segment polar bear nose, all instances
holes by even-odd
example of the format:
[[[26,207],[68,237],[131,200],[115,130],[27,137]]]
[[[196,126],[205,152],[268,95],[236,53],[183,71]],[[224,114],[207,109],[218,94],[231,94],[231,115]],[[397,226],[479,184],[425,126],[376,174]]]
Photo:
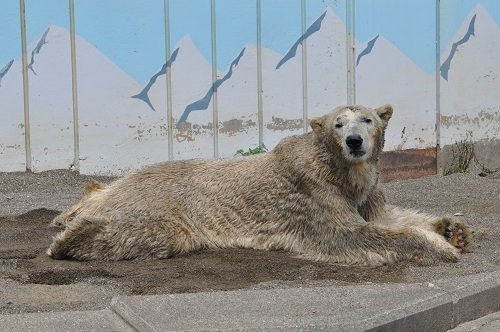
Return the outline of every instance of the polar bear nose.
[[[349,135],[346,139],[346,143],[349,148],[356,149],[360,148],[363,142],[363,140],[361,136],[359,135]]]

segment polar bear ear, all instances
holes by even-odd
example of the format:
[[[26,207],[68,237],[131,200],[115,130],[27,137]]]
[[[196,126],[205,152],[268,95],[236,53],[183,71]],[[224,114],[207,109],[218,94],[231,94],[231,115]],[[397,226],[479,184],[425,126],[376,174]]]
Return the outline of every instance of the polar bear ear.
[[[316,135],[321,136],[323,135],[325,129],[324,126],[324,117],[319,117],[311,119],[310,124],[310,125],[312,129]]]
[[[380,107],[375,110],[380,118],[382,119],[384,126],[388,126],[387,125],[389,121],[392,116],[393,112],[393,107],[389,104],[387,104]]]

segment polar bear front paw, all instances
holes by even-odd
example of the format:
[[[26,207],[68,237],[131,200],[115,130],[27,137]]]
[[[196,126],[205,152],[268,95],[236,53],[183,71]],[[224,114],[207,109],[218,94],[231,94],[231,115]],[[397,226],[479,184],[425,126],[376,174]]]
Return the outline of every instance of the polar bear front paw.
[[[473,232],[469,226],[463,223],[456,220],[447,218],[444,218],[436,224],[436,232],[444,237],[446,241],[455,247],[459,249],[462,253],[467,251],[471,245],[473,236]]]

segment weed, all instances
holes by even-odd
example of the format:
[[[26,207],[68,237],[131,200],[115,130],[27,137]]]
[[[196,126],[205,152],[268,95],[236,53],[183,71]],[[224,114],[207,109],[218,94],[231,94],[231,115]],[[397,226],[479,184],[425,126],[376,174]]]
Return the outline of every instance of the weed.
[[[484,164],[479,161],[475,152],[474,144],[472,140],[472,133],[468,131],[465,139],[455,143],[452,147],[452,155],[451,159],[445,166],[443,170],[443,175],[448,175],[456,173],[465,173],[469,172],[471,165],[473,161],[481,169],[480,176],[487,176],[500,171],[500,167],[495,169],[491,169],[487,168]]]
[[[235,156],[239,155],[243,156],[247,156],[254,155],[267,152],[268,150],[264,144],[262,144],[257,147],[253,149],[249,148],[248,151],[246,151],[242,149],[237,150],[237,151],[235,154]]]
[[[471,136],[468,132],[466,139],[460,141],[455,143],[452,147],[452,155],[451,159],[445,166],[443,170],[443,175],[448,175],[456,173],[466,173],[469,171],[471,164],[475,157],[474,149],[474,145],[471,138]]]

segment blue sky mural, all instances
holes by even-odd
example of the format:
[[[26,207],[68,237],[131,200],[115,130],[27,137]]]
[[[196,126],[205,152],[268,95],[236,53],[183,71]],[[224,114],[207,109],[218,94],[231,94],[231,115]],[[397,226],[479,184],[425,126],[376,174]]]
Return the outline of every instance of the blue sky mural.
[[[15,58],[20,58],[21,50],[19,12],[19,3],[16,1],[9,1],[9,2],[2,4],[2,9],[0,12],[0,67],[4,67],[8,63]]]
[[[141,84],[145,85],[151,77],[165,63],[164,16],[164,1],[85,0],[75,2],[77,34],[85,38]],[[433,50],[429,45],[435,38],[434,0],[405,1],[395,0],[357,0],[357,13],[356,36],[359,41],[367,42],[379,34],[388,39],[425,71],[429,73],[435,70]],[[220,71],[227,71],[236,54],[248,43],[256,43],[255,16],[256,9],[254,0],[216,0],[218,42],[217,64]],[[263,45],[284,55],[301,35],[300,12],[301,0],[262,0]],[[203,55],[210,61],[211,57],[210,22],[210,0],[170,0],[171,38],[172,49],[184,35],[189,34]],[[37,42],[50,24],[69,27],[67,0],[50,0],[44,1],[26,0],[27,36],[28,43]],[[441,50],[445,49],[452,41],[453,36],[476,4],[481,3],[498,24],[500,20],[500,11],[497,0],[467,0],[463,1],[441,0],[442,11],[448,14],[443,18],[441,33],[442,39]],[[0,67],[6,66],[12,59],[20,59],[19,1],[3,1],[0,16]],[[330,6],[341,18],[345,19],[345,1],[325,0],[308,0],[306,8],[308,26],[320,17],[326,6]],[[421,29],[415,30],[415,25]]]

